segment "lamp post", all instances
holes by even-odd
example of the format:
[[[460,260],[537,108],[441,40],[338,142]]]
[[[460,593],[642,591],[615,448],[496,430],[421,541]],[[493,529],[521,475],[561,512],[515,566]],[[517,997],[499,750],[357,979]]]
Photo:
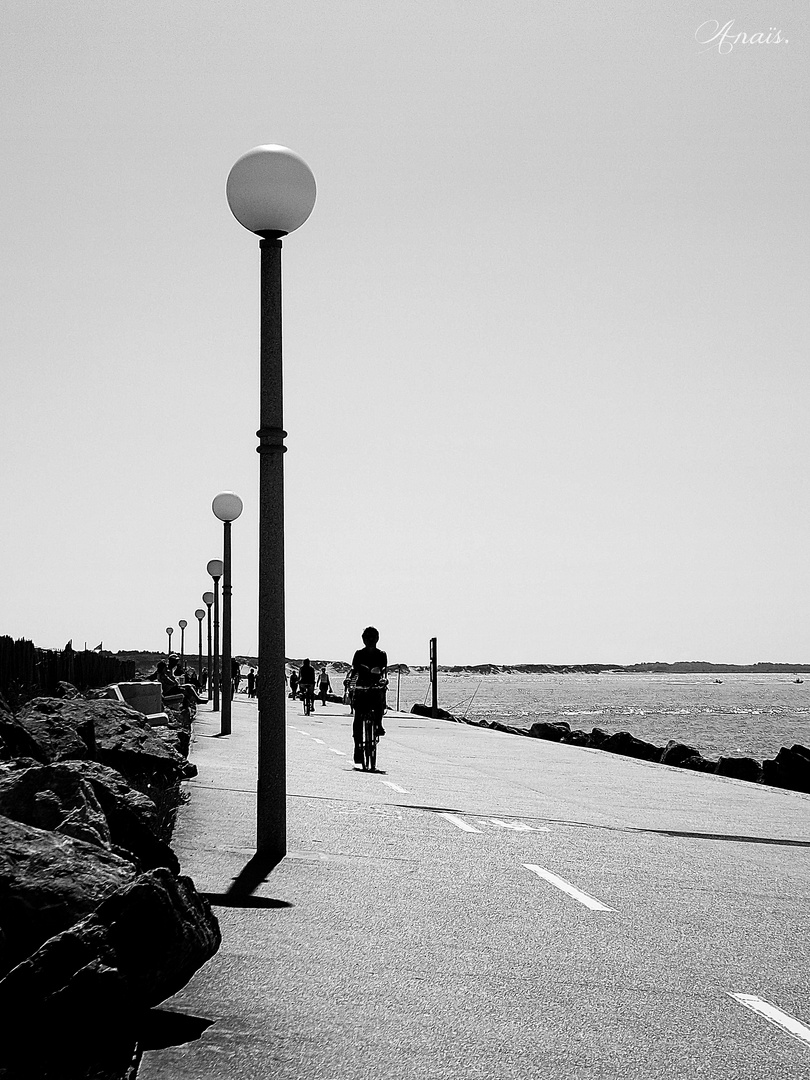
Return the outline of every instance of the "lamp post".
[[[223,615],[222,638],[222,677],[223,691],[221,715],[221,734],[231,734],[232,673],[231,644],[231,523],[240,516],[243,506],[241,498],[233,492],[221,492],[213,499],[212,508],[215,516],[224,523],[223,554]]]
[[[208,678],[206,687],[209,700],[211,700],[212,674],[212,639],[211,608],[215,598],[213,592],[208,591],[201,595],[207,609],[207,664]]]
[[[167,626],[166,631],[168,638],[168,655],[172,654],[171,653],[171,639],[173,632],[173,628]]]
[[[250,150],[233,165],[227,180],[227,198],[232,213],[245,228],[261,237],[260,304],[260,427],[258,431],[260,461],[259,492],[258,749],[257,816],[257,852],[278,863],[286,853],[285,646],[283,455],[284,451],[281,294],[281,237],[300,227],[309,217],[316,199],[316,186],[313,174],[301,157],[285,147],[267,144]]]
[[[195,609],[195,616],[198,621],[198,684],[201,685],[202,675],[202,622],[206,614],[204,609]]]
[[[220,690],[219,669],[219,581],[223,572],[223,564],[221,560],[214,559],[207,564],[207,571],[214,581],[214,620],[213,624],[214,634],[214,641],[213,664],[209,678],[213,679],[213,711],[219,711],[220,705],[219,694]]]
[[[182,619],[178,622],[181,632],[181,642],[180,665],[180,669],[184,671],[184,631],[188,624],[186,620]]]

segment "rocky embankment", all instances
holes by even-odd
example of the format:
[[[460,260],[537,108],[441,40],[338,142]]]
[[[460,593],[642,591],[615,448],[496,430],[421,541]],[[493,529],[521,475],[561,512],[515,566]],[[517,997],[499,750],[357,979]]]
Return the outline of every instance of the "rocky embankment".
[[[647,761],[764,784],[810,794],[810,749],[797,744],[789,748],[782,747],[775,758],[761,762],[751,757],[737,756],[721,756],[717,761],[705,758],[694,748],[673,739],[664,746],[659,746],[637,738],[627,732],[608,733],[597,727],[588,732],[571,728],[567,721],[537,722],[527,729],[506,725],[499,722],[483,720],[476,721],[455,717],[443,710],[438,710],[439,718],[493,729],[520,736],[537,738],[609,752]],[[413,714],[431,716],[431,707],[416,704],[410,709]]]
[[[186,760],[192,724],[187,713],[169,713],[169,726],[152,728],[141,713],[111,700],[87,700],[67,686],[63,698],[34,698],[14,714],[0,698],[0,1008],[4,1032],[0,1047],[0,1077],[108,1078],[126,1076],[153,1007],[179,990],[220,947],[220,929],[208,903],[181,870],[169,843],[182,782],[197,772]]]

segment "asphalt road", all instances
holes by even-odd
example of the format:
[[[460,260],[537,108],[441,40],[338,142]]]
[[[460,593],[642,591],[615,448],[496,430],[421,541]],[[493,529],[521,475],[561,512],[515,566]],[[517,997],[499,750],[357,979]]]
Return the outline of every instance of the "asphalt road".
[[[810,889],[810,796],[624,759],[613,755],[406,715],[387,718],[375,775],[352,766],[350,718],[342,706],[328,705],[305,719],[299,702],[288,702],[288,856],[241,907],[217,906],[224,939],[221,950],[166,1007],[213,1021],[196,1041],[144,1053],[138,1079],[202,1077],[295,1080],[602,1078],[807,1078],[810,1074],[810,989],[807,912]],[[236,701],[232,736],[217,739],[218,717],[201,712],[192,757],[200,770],[180,815],[173,846],[200,890],[224,895],[255,850],[255,703]]]

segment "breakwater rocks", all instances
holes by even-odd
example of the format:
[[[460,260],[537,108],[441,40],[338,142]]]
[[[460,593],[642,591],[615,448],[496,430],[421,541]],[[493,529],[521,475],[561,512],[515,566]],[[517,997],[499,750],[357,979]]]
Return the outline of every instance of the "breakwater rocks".
[[[221,931],[207,901],[183,875],[169,841],[180,796],[180,783],[197,772],[186,760],[191,724],[189,713],[168,713],[168,727],[151,727],[142,714],[113,700],[86,700],[70,687],[66,698],[38,697],[13,713],[0,697],[0,1011],[5,1023],[0,1052],[0,1077],[114,1078],[126,1074],[154,1006],[178,991],[219,948]]]
[[[608,733],[596,727],[589,732],[573,729],[566,721],[536,722],[526,729],[486,720],[474,721],[456,717],[439,708],[438,718],[497,730],[512,734],[590,748],[652,762],[764,784],[810,794],[810,749],[797,744],[789,748],[782,747],[775,758],[761,762],[751,757],[737,756],[722,756],[716,761],[704,758],[695,748],[674,740],[669,741],[665,746],[659,746],[637,738],[627,732]],[[412,705],[411,712],[423,716],[432,716],[430,706]]]

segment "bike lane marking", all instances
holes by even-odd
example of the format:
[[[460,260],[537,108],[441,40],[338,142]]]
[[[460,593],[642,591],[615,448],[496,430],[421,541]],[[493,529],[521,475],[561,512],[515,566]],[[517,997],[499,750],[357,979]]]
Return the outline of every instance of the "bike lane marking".
[[[322,745],[326,745],[325,741],[319,738],[312,736],[314,742]]]
[[[342,756],[346,756],[346,753],[344,751],[330,747],[329,750],[334,753]]]
[[[752,1011],[762,1016],[771,1023],[785,1031],[806,1045],[810,1046],[810,1028],[764,999],[748,994],[727,992],[731,998]]]
[[[475,833],[481,833],[481,830],[469,824],[453,814],[441,812],[439,816],[444,817],[460,830]]]
[[[580,890],[568,882],[544,868],[534,864],[522,864],[525,868],[533,872],[576,900],[592,910],[610,911],[614,910]]]
[[[390,781],[384,780],[380,782],[396,791],[400,793],[411,793],[407,790]]]
[[[500,819],[491,818],[487,819],[480,819],[480,824],[491,824],[497,827],[521,832],[538,831],[550,832],[550,828],[542,826],[531,826],[520,820],[506,821]]]

